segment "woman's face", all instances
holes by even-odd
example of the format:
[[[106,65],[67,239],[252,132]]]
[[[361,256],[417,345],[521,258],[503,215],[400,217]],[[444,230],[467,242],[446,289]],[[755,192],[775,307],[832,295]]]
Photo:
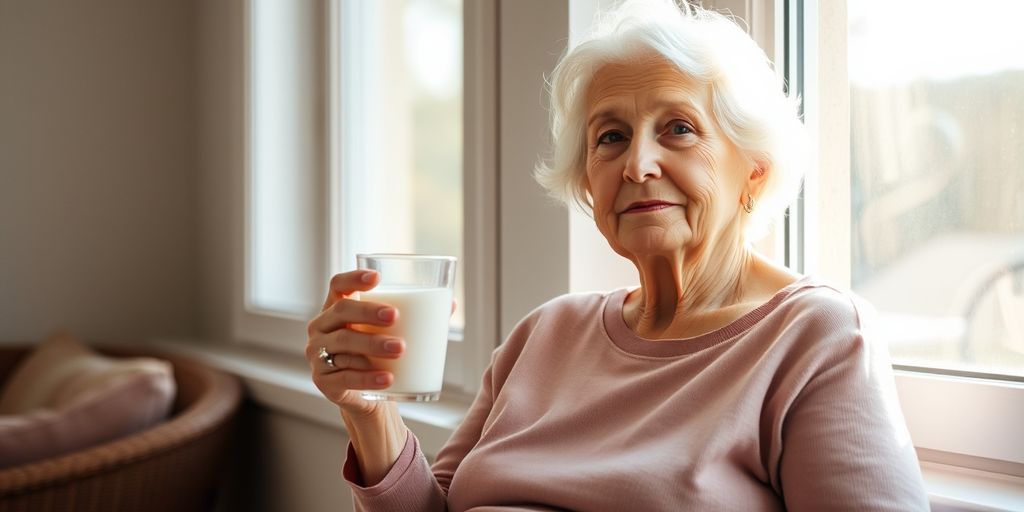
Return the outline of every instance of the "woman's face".
[[[586,115],[587,158],[586,171],[597,226],[616,252],[634,261],[645,256],[668,255],[698,248],[712,236],[737,225],[742,203],[746,198],[746,186],[754,166],[724,135],[712,117],[709,88],[685,76],[662,58],[648,57],[603,66],[595,75],[587,92]]]

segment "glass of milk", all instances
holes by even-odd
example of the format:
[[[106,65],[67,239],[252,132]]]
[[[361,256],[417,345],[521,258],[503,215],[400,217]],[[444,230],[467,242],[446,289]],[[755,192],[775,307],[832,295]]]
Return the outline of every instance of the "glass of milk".
[[[398,317],[392,326],[386,328],[361,324],[352,328],[365,332],[389,334],[405,340],[406,350],[398,359],[368,357],[374,367],[392,372],[394,377],[392,384],[384,390],[363,390],[360,395],[367,400],[430,401],[439,400],[442,385],[452,304],[456,257],[445,256],[395,254],[357,254],[357,268],[377,271],[381,277],[379,284],[373,289],[359,294],[359,299],[390,305],[398,311]]]

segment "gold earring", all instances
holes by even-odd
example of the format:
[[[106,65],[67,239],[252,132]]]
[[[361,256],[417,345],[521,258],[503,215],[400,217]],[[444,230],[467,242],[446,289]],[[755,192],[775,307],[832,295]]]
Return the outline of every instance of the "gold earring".
[[[754,200],[751,194],[748,194],[748,200],[743,206],[744,211],[749,214],[753,212],[754,206]]]

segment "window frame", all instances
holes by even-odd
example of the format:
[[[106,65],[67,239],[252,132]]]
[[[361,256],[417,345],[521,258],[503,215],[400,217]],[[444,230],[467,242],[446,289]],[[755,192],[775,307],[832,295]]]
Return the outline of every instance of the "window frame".
[[[462,343],[449,345],[448,361],[459,361],[460,365],[446,364],[446,379],[457,384],[467,396],[479,391],[481,377],[490,362],[491,353],[500,343],[498,328],[498,236],[497,231],[498,205],[497,56],[497,7],[494,0],[474,1],[464,1],[463,22],[464,31],[463,56],[463,230],[463,268],[466,318]],[[473,168],[478,172],[465,172]]]

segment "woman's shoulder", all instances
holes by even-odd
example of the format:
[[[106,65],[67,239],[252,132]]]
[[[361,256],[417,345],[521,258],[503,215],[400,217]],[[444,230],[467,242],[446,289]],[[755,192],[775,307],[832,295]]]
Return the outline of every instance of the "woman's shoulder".
[[[840,354],[871,353],[880,348],[875,346],[881,339],[871,331],[877,326],[875,309],[865,300],[852,291],[813,276],[807,276],[799,281],[771,315],[765,319],[766,328],[773,330],[779,348],[786,347],[786,351],[792,354],[816,354],[820,356]]]
[[[784,302],[788,304],[791,311],[796,311],[813,320],[859,329],[863,327],[870,317],[874,316],[874,310],[871,304],[851,290],[833,284],[828,281],[813,275],[808,275],[794,283],[793,289]]]

